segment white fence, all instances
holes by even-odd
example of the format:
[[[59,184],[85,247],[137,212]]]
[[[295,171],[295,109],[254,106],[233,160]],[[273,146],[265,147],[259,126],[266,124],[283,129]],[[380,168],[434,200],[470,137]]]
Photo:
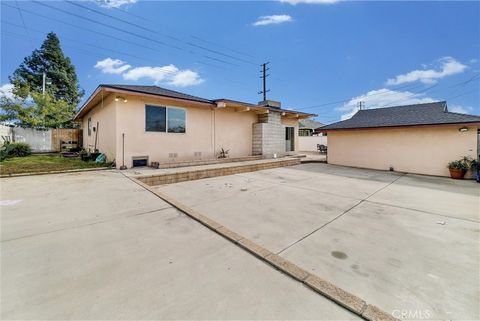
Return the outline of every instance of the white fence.
[[[53,151],[52,146],[52,130],[39,130],[30,128],[12,127],[0,125],[0,131],[2,139],[1,143],[7,139],[12,142],[24,142],[29,144],[33,152],[48,152]]]
[[[329,136],[299,136],[299,151],[317,151],[317,144],[322,144],[326,146],[327,146],[327,137]]]

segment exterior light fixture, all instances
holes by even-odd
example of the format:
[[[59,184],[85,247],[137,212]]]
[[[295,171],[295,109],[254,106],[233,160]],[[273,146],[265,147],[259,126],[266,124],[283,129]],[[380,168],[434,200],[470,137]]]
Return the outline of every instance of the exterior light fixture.
[[[120,101],[120,100],[124,102],[125,104],[127,101],[127,99],[123,97],[119,96],[118,95],[115,99],[115,101]]]
[[[464,126],[464,127],[459,128],[459,131],[462,132],[467,132],[468,130],[468,128]]]

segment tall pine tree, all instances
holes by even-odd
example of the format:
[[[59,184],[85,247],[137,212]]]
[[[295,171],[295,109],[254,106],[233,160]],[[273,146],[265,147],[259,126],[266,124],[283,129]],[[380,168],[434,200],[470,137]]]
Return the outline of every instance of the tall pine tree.
[[[56,100],[61,100],[74,107],[76,107],[84,93],[79,87],[75,69],[69,58],[65,56],[61,48],[59,39],[54,32],[50,32],[47,36],[40,49],[34,50],[30,56],[24,58],[23,62],[9,79],[14,86],[14,94],[22,98],[26,98],[30,92],[42,92],[43,74],[45,71],[49,83],[45,90]]]

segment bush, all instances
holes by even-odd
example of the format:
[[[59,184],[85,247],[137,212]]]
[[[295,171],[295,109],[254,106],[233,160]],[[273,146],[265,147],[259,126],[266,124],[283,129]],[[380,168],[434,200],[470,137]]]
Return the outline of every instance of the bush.
[[[4,161],[6,158],[13,157],[23,157],[27,156],[31,154],[31,149],[29,144],[20,142],[16,143],[11,143],[7,141],[5,141],[3,145],[0,149],[0,161]]]
[[[31,154],[31,148],[29,144],[27,143],[17,142],[19,143],[10,143],[10,156],[15,157],[23,157],[27,156]]]

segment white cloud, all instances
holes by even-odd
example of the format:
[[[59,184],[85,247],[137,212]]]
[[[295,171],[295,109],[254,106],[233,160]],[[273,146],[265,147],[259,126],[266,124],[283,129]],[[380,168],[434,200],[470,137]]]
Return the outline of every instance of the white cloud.
[[[273,24],[279,24],[293,21],[292,17],[288,15],[271,15],[267,16],[261,16],[251,25],[256,26],[261,26]]]
[[[137,67],[132,69],[122,75],[125,80],[131,80],[136,81],[142,78],[149,78],[156,83],[166,80],[169,76],[178,72],[178,68],[171,64],[166,66],[160,67],[149,67],[151,66]]]
[[[454,112],[458,113],[467,114],[473,111],[473,108],[468,106],[453,105],[450,109],[450,107],[447,109],[451,112]]]
[[[13,88],[14,88],[13,84],[8,83],[1,86],[0,87],[0,97],[5,97],[9,99],[13,99],[14,97],[13,92]]]
[[[156,84],[165,83],[173,86],[182,87],[197,85],[203,83],[204,81],[197,72],[187,69],[180,69],[173,64],[162,66],[148,66],[132,67],[125,62],[118,59],[107,58],[96,63],[95,68],[100,69],[103,73],[107,73],[120,75],[126,80],[137,81],[141,79],[150,79]]]
[[[418,81],[427,84],[432,84],[437,82],[437,80],[448,76],[456,74],[461,73],[468,67],[451,57],[443,57],[436,61],[437,66],[433,68],[429,69],[418,70],[414,70],[408,73],[404,74],[398,75],[394,78],[387,80],[387,85],[396,85]]]
[[[174,75],[168,83],[174,86],[182,87],[201,84],[204,80],[200,78],[200,76],[195,72],[188,69],[179,72]]]
[[[131,66],[127,64],[123,61],[118,59],[106,58],[106,59],[99,61],[98,61],[94,67],[101,70],[102,73],[115,74],[121,74],[125,71],[131,67]]]
[[[394,106],[433,102],[435,100],[422,94],[405,91],[397,91],[384,88],[370,91],[365,94],[353,98],[337,110],[344,112],[340,119],[344,120],[350,118],[358,111],[357,105],[359,101],[364,102],[365,109],[368,109]]]
[[[303,3],[304,4],[333,4],[341,1],[339,0],[280,0],[280,2],[288,3],[294,5]]]
[[[127,5],[133,4],[137,2],[137,0],[96,0],[97,3],[101,6],[107,8],[118,8],[122,6]]]

